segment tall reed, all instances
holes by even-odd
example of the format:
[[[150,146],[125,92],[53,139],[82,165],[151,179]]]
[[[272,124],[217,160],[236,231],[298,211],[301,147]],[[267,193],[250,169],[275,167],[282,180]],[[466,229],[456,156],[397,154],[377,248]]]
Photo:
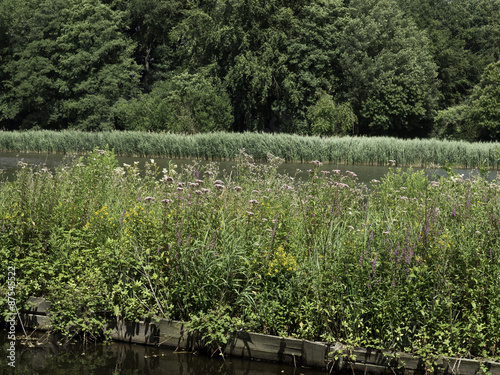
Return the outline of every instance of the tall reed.
[[[312,160],[318,160],[329,163],[344,164],[387,165],[388,160],[395,160],[397,165],[427,167],[433,164],[442,165],[451,164],[457,167],[475,168],[479,167],[492,168],[500,168],[500,163],[497,154],[499,143],[471,143],[460,141],[444,141],[433,139],[418,139],[408,140],[386,137],[335,137],[325,138],[284,134],[244,133],[233,133],[221,132],[192,135],[122,131],[88,133],[67,130],[59,132],[50,131],[0,132],[0,151],[66,153],[72,152],[85,153],[97,147],[102,149],[107,146],[114,150],[117,155],[130,156],[184,158],[198,158],[208,160],[234,160],[243,147],[257,160],[265,160],[268,152],[280,157],[290,162],[308,162]]]

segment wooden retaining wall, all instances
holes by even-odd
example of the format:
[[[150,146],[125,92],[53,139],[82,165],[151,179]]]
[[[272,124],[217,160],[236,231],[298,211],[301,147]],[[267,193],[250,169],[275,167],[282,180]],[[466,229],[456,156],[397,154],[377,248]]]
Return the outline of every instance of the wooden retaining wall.
[[[425,364],[421,358],[408,354],[358,348],[349,348],[339,343],[328,343],[273,336],[241,331],[229,336],[227,345],[223,349],[224,355],[277,362],[297,366],[313,367],[327,370],[348,371],[352,373],[375,374],[418,374],[427,373]],[[160,321],[148,320],[136,323],[122,320],[111,321],[108,325],[112,340],[141,344],[162,346],[182,350],[196,351],[203,348],[196,336],[188,331],[183,322],[161,319]],[[475,360],[456,358],[441,358],[435,361],[435,373],[445,375],[473,375],[487,373],[491,375],[500,375],[500,363],[489,361],[482,362]],[[49,302],[42,298],[30,297],[31,308],[21,313],[21,319],[24,326],[32,329],[36,328],[44,330],[50,329]]]

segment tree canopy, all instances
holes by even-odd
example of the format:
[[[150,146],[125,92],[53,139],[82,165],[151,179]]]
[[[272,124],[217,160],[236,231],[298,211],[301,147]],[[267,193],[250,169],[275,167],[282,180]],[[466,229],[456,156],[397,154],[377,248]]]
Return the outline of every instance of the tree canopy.
[[[437,136],[454,138],[499,140],[498,115],[495,108],[499,94],[492,84],[500,57],[500,3],[496,0],[265,0],[214,0],[206,1],[160,0],[0,0],[0,129],[129,129],[182,132],[199,132],[225,129],[235,131],[265,131],[331,135],[351,134],[414,137]]]

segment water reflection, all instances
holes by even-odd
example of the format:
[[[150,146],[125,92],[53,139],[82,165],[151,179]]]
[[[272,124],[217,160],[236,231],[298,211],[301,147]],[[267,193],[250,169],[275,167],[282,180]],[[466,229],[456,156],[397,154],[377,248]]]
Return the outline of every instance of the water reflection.
[[[131,375],[135,374],[152,375],[185,375],[192,374],[203,375],[282,375],[325,375],[325,371],[302,368],[295,368],[291,366],[231,358],[212,358],[185,352],[177,352],[157,347],[117,343],[107,345],[99,344],[89,344],[85,347],[79,342],[61,345],[54,336],[50,336],[41,333],[36,335],[37,340],[22,340],[20,335],[16,343],[16,366],[13,370],[7,364],[7,335],[5,330],[0,330],[0,374],[42,375],[47,374],[53,375],[80,374],[92,375],[117,374]]]

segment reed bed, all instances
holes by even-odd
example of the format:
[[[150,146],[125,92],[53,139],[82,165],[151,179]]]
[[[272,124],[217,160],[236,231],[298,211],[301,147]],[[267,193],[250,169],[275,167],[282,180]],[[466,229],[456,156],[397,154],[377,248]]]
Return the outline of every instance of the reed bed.
[[[205,339],[220,349],[227,331],[242,329],[287,337],[340,342],[354,346],[405,351],[425,357],[427,370],[432,373],[435,356],[499,358],[500,328],[500,188],[498,181],[488,182],[480,176],[465,180],[456,174],[430,182],[422,171],[392,169],[368,191],[352,172],[322,171],[316,160],[309,179],[302,180],[276,172],[281,159],[268,155],[269,164],[254,163],[248,154],[241,152],[235,170],[221,175],[217,162],[204,166],[194,163],[176,172],[172,165],[160,171],[152,159],[141,171],[136,164],[119,166],[112,152],[99,149],[71,164],[59,166],[55,172],[20,162],[16,179],[0,183],[0,306],[7,309],[7,267],[15,267],[18,308],[28,295],[41,295],[51,300],[53,326],[63,331],[70,327],[88,336],[103,333],[107,319],[118,315],[130,319],[161,317],[188,321],[190,329],[205,331]],[[306,138],[312,144],[318,139]]]
[[[268,152],[290,162],[306,162],[317,160],[328,163],[341,164],[387,165],[389,160],[395,160],[398,166],[428,167],[434,165],[450,164],[458,168],[479,168],[499,169],[500,165],[498,155],[499,143],[470,143],[463,141],[451,141],[432,139],[418,139],[406,140],[388,137],[335,137],[327,138],[281,134],[253,133],[233,133],[221,132],[192,135],[122,131],[98,132],[94,133],[73,131],[57,131],[0,132],[0,151],[66,153],[86,153],[97,147],[102,149],[108,145],[117,155],[128,156],[183,158],[196,158],[208,160],[233,160],[237,157],[239,150],[244,149],[257,160],[265,160]]]

